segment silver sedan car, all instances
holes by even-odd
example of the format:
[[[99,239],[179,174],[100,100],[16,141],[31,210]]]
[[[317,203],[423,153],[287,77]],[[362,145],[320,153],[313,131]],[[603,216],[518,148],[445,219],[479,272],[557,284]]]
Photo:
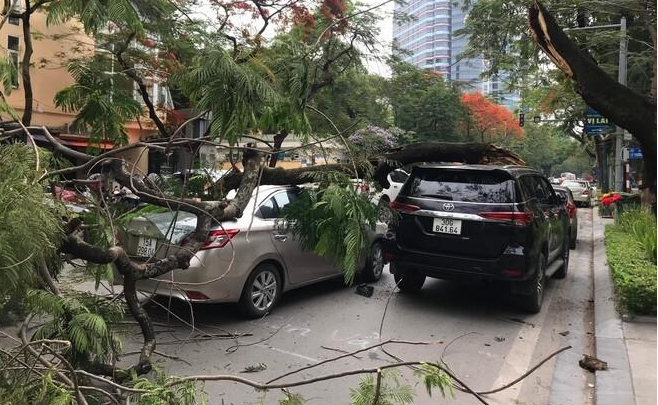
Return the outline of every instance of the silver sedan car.
[[[282,233],[276,223],[284,207],[298,198],[300,188],[290,186],[260,186],[254,193],[241,218],[234,221],[226,221],[212,228],[205,245],[193,258],[188,269],[178,269],[157,278],[138,281],[138,289],[149,295],[163,295],[197,303],[238,302],[245,315],[252,317],[261,317],[274,308],[283,292],[342,275],[342,270],[335,267],[333,259],[319,256],[312,252],[304,251],[292,234]],[[183,212],[165,212],[137,217],[131,220],[126,228],[125,243],[128,253],[137,259],[146,260],[150,257],[162,258],[185,248],[185,238],[196,226],[196,216]],[[384,264],[380,241],[384,230],[384,224],[378,224],[376,232],[372,232],[369,239],[370,249],[363,256],[359,265],[360,277],[368,281],[377,281],[381,276]]]

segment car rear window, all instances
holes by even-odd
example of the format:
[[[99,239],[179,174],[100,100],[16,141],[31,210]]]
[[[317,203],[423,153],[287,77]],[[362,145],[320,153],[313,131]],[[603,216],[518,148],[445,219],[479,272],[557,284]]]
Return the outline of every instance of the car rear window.
[[[400,194],[412,197],[431,198],[453,201],[487,203],[513,203],[515,195],[515,182],[507,173],[496,171],[454,170],[423,168],[414,168],[410,178],[402,189]]]

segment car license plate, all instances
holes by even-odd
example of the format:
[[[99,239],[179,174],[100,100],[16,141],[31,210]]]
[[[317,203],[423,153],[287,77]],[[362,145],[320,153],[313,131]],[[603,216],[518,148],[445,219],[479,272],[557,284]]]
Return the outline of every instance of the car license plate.
[[[461,234],[461,224],[462,226],[461,220],[457,219],[445,218],[433,218],[433,231],[436,233],[454,234],[457,235]]]
[[[143,257],[150,257],[154,255],[156,251],[157,240],[153,238],[139,237],[137,249],[137,255]]]

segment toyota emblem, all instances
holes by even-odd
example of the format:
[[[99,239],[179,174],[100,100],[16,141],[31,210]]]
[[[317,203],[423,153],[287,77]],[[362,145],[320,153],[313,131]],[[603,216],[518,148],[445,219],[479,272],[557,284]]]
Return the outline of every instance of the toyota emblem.
[[[444,211],[453,211],[455,207],[454,204],[450,203],[444,203],[443,206]]]

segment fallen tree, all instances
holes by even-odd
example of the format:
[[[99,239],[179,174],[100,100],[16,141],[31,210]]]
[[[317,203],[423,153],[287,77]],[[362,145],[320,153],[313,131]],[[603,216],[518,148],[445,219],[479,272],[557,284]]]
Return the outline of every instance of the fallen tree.
[[[42,134],[49,140],[57,153],[74,158],[81,162],[78,166],[49,171],[37,162],[34,172],[39,182],[58,182],[56,177],[101,166],[100,184],[105,184],[112,180],[133,191],[144,202],[163,207],[175,206],[197,216],[196,229],[189,235],[187,248],[165,258],[141,262],[133,260],[119,243],[104,247],[86,243],[81,234],[86,224],[78,217],[70,218],[62,227],[62,239],[57,243],[59,254],[84,261],[88,264],[112,265],[122,277],[123,292],[122,297],[130,314],[139,326],[143,341],[138,360],[130,367],[118,367],[113,359],[121,354],[115,347],[108,347],[109,355],[97,356],[75,348],[76,341],[67,339],[56,332],[30,337],[27,332],[32,316],[26,319],[20,331],[21,353],[39,362],[43,367],[57,370],[52,377],[81,404],[86,403],[86,391],[102,392],[104,396],[122,398],[142,392],[131,388],[135,377],[152,372],[152,357],[158,346],[153,323],[138,298],[136,284],[140,280],[159,276],[176,269],[186,269],[192,257],[202,246],[212,224],[218,221],[240,217],[254,189],[261,184],[298,184],[309,181],[309,173],[336,171],[357,178],[369,178],[373,172],[383,185],[389,171],[397,167],[419,161],[471,163],[524,163],[518,156],[493,145],[442,143],[430,143],[414,144],[385,152],[370,162],[358,164],[328,165],[288,170],[267,168],[267,157],[272,151],[255,145],[242,149],[242,171],[233,173],[221,180],[223,188],[238,188],[235,197],[230,200],[204,201],[188,198],[172,198],[156,188],[125,161],[115,158],[116,150],[96,156],[73,150],[64,145],[44,127],[14,128],[9,125],[2,135],[3,139],[18,138],[34,146],[34,131]],[[37,272],[48,295],[34,294],[34,300],[43,299],[59,309],[50,315],[62,317],[67,328],[81,316],[73,309],[85,304],[57,306],[57,298],[66,299],[46,262],[42,260]],[[127,146],[119,149],[124,150],[140,146],[159,149],[199,143],[198,139],[179,138],[171,142],[167,141]],[[169,385],[176,386],[185,381],[228,379],[239,381],[228,377],[191,377]],[[285,385],[262,385],[263,389],[281,388]],[[435,372],[446,372],[440,365],[434,368]],[[80,304],[96,298],[81,298]],[[380,373],[381,369],[364,372]],[[12,354],[8,361],[14,366]],[[35,148],[30,153],[39,156]],[[54,364],[50,355],[58,359]]]

